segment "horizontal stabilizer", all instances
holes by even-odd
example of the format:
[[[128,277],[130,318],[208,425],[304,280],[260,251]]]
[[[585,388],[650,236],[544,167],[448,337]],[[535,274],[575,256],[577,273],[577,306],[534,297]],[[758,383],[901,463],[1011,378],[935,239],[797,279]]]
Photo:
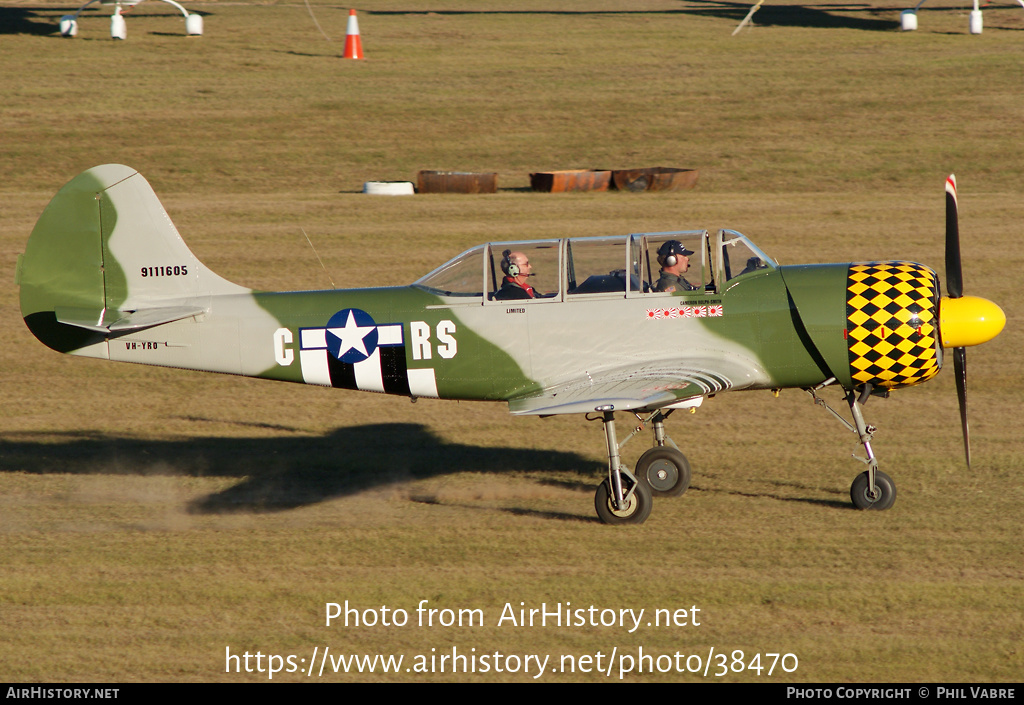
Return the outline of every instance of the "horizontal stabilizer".
[[[178,306],[141,309],[133,311],[113,311],[65,307],[57,307],[55,313],[57,322],[103,333],[111,333],[133,331],[157,326],[206,313],[206,309],[195,306]]]

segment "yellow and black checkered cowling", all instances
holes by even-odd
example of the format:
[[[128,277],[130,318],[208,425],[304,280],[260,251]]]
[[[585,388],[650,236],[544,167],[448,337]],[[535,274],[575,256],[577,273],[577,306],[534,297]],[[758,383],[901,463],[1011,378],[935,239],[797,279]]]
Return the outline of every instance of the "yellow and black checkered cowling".
[[[887,389],[913,385],[926,381],[938,373],[941,366],[941,349],[938,343],[938,280],[934,271],[920,264],[908,262],[876,262],[849,265],[847,303],[848,347],[852,378],[855,384],[868,384]]]

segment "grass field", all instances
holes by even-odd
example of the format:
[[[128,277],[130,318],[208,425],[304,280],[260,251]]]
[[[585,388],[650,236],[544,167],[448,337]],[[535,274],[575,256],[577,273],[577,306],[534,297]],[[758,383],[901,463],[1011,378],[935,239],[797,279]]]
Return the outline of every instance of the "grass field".
[[[303,3],[184,3],[205,16],[205,36],[189,39],[171,6],[149,2],[128,13],[128,41],[109,40],[107,10],[85,12],[76,40],[60,39],[55,25],[74,5],[1,1],[0,62],[6,71],[0,142],[0,334],[0,679],[10,681],[266,681],[270,654],[283,656],[280,681],[532,681],[525,655],[551,656],[541,681],[617,681],[623,655],[716,655],[708,673],[630,673],[624,680],[799,682],[1015,682],[1024,670],[1024,552],[1021,543],[1023,417],[1020,230],[1024,217],[1021,74],[1024,9],[990,4],[982,36],[967,34],[969,3],[937,0],[924,5],[915,34],[898,32],[899,4],[764,5],[748,30],[730,36],[750,5],[686,0],[526,2],[368,2],[358,9],[366,62],[340,60],[349,7],[312,2],[324,39]],[[495,239],[728,227],[741,230],[782,263],[902,258],[926,262],[943,274],[943,179],[959,176],[965,291],[999,302],[1009,318],[1001,337],[968,353],[974,469],[965,470],[951,369],[932,382],[866,405],[881,466],[899,486],[896,506],[889,512],[856,512],[848,504],[857,440],[800,391],[721,395],[668,427],[694,466],[693,486],[682,499],[658,501],[646,525],[613,529],[594,518],[593,493],[604,465],[601,427],[577,417],[511,419],[504,405],[408,399],[69,358],[43,348],[22,323],[12,271],[33,225],[53,193],[80,170],[109,161],[130,164],[149,178],[188,244],[216,273],[261,289],[328,288],[329,282],[302,234],[306,231],[338,286],[406,284],[474,243]],[[536,194],[527,190],[531,170],[657,166],[701,168],[695,191],[669,194]],[[414,179],[419,168],[496,171],[497,195],[378,198],[359,193],[364,180]],[[645,610],[642,627],[498,625],[504,606]],[[332,654],[404,655],[400,673],[304,674],[326,646]],[[406,626],[324,626],[327,602],[408,611]],[[436,672],[451,652],[514,655],[501,672]],[[480,610],[485,624],[419,627],[420,601],[435,610]],[[692,609],[700,625],[646,626],[655,609]],[[795,655],[768,672],[740,668],[735,651],[767,668],[770,653]],[[226,656],[248,653],[264,655],[237,674]],[[434,672],[405,671],[418,655],[436,658]],[[646,448],[646,434],[625,447],[627,464]]]

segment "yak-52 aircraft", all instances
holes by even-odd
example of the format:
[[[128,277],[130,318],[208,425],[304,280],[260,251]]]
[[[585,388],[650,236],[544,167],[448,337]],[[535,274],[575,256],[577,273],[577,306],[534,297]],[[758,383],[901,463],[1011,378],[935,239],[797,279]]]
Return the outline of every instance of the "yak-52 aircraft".
[[[641,523],[650,515],[653,495],[676,496],[687,490],[691,473],[688,461],[665,434],[665,419],[676,409],[697,407],[708,397],[730,390],[802,388],[824,406],[817,392],[833,384],[843,390],[854,422],[825,405],[864,445],[866,470],[853,481],[850,498],[859,509],[888,509],[896,498],[895,484],[879,469],[870,444],[874,430],[861,413],[867,399],[928,380],[941,370],[945,347],[953,350],[968,464],[964,347],[991,340],[1005,325],[1005,314],[991,301],[962,295],[955,180],[947,179],[946,297],[940,297],[937,273],[924,265],[902,261],[780,266],[739,232],[702,230],[488,243],[466,251],[407,287],[301,292],[259,292],[228,282],[202,265],[184,243],[147,181],[132,168],[109,164],[86,171],[63,187],[43,212],[18,263],[21,309],[30,331],[51,349],[75,355],[419,397],[505,401],[516,415],[587,414],[603,422],[609,459],[607,477],[597,488],[595,504],[599,519],[610,524]],[[632,412],[653,428],[654,443],[631,472],[621,464],[614,412]],[[674,292],[659,292],[658,251],[666,268],[685,255],[690,262]],[[533,298],[506,299],[502,287],[511,279],[527,283]]]

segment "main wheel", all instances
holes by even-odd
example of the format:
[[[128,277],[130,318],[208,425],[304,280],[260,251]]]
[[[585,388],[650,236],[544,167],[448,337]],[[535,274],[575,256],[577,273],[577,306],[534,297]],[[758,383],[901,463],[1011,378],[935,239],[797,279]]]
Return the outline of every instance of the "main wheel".
[[[688,489],[691,479],[691,470],[687,459],[682,453],[673,448],[661,446],[652,448],[645,452],[638,461],[635,470],[635,474],[642,483],[648,485],[653,496],[664,496],[669,497],[680,496]]]
[[[856,477],[851,486],[850,495],[853,503],[857,509],[887,510],[894,504],[896,497],[896,488],[892,479],[886,473],[875,471],[875,483],[878,490],[878,496],[872,496],[868,481],[868,472],[865,471]]]
[[[595,496],[595,507],[599,518],[603,523],[615,525],[630,524],[642,524],[648,517],[652,509],[653,503],[649,488],[643,482],[638,482],[635,491],[626,502],[624,508],[620,509],[615,508],[607,478],[598,486]],[[623,482],[628,482],[625,476]]]

